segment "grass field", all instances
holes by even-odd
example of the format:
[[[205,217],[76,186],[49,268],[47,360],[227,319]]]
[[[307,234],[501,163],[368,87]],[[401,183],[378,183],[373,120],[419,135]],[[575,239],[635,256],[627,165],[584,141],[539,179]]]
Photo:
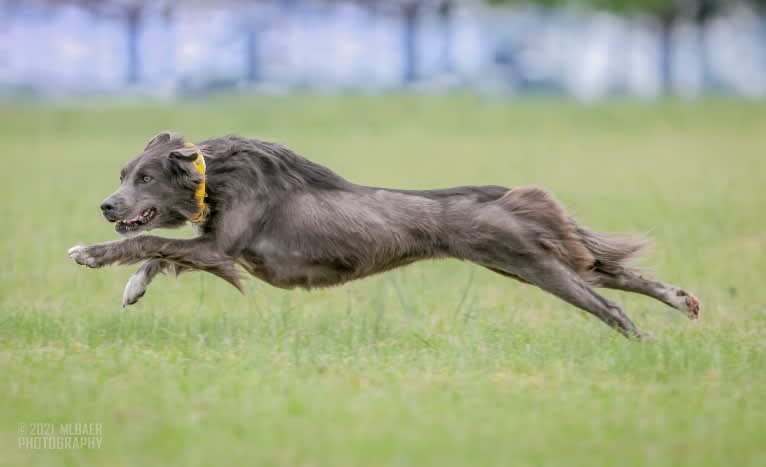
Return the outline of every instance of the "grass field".
[[[0,290],[0,465],[231,465],[376,466],[381,465],[766,466],[766,106],[720,101],[650,105],[618,102],[587,107],[552,101],[487,102],[472,97],[225,98],[180,104],[116,103],[69,107],[19,106],[0,110],[1,183]],[[117,186],[119,169],[157,131],[171,127],[194,139],[234,132],[278,141],[360,183],[415,188],[471,184],[537,184],[553,190],[584,224],[603,230],[647,232],[656,237],[657,249],[645,261],[663,279],[694,291],[703,302],[703,319],[695,323],[651,299],[609,292],[655,340],[646,344],[627,341],[593,318],[541,292],[462,262],[427,262],[331,290],[284,292],[249,278],[245,297],[217,278],[200,274],[158,278],[138,306],[120,309],[121,289],[134,268],[85,269],[71,262],[65,252],[71,245],[115,239],[114,228],[100,217],[97,205]],[[20,450],[18,433],[37,423],[102,423],[104,444],[98,450]],[[188,230],[162,235],[190,235]]]

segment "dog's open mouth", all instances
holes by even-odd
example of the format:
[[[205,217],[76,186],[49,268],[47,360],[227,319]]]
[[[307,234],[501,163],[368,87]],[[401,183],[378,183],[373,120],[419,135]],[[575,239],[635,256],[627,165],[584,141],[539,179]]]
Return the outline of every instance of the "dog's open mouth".
[[[115,229],[118,233],[123,234],[137,231],[143,226],[152,221],[157,212],[155,208],[149,208],[144,210],[139,214],[129,219],[121,220],[117,221],[116,224]]]

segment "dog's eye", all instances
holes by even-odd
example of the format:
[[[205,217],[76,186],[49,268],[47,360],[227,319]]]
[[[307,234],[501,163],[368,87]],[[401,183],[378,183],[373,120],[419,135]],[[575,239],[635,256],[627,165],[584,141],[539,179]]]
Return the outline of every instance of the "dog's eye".
[[[144,175],[141,179],[142,182],[144,183],[148,183],[153,179],[150,176],[146,175]]]

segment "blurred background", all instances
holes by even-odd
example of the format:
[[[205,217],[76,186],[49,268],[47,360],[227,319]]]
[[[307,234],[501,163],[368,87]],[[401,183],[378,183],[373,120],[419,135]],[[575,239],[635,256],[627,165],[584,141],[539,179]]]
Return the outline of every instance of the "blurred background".
[[[523,1],[451,0],[221,0],[217,1],[115,0],[0,0],[0,343],[0,465],[206,466],[211,465],[362,466],[581,466],[672,467],[766,466],[766,216],[766,104],[766,0],[571,0]],[[208,273],[158,277],[136,307],[120,308],[123,286],[138,266],[87,270],[67,257],[69,247],[117,239],[114,227],[103,219],[98,205],[118,186],[120,168],[164,128],[178,131],[193,142],[229,132],[278,142],[360,184],[412,189],[491,184],[513,187],[532,183],[552,191],[582,224],[601,231],[649,233],[658,247],[642,262],[662,280],[695,292],[704,303],[702,319],[691,324],[682,314],[639,295],[606,291],[656,342],[638,346],[551,295],[461,261],[424,262],[340,287],[309,292],[279,290],[248,276],[244,296]],[[19,428],[35,422],[103,424],[103,448],[96,450],[27,450],[19,448]],[[188,229],[156,232],[162,236],[194,235]]]
[[[0,0],[0,93],[3,97],[138,94],[164,98],[229,90],[252,90],[264,94],[282,94],[297,91],[323,93],[380,93],[406,91],[436,93],[467,90],[492,95],[544,94],[594,101],[614,95],[650,100],[673,94],[689,99],[710,94],[760,99],[766,96],[766,0],[355,0],[186,0]]]

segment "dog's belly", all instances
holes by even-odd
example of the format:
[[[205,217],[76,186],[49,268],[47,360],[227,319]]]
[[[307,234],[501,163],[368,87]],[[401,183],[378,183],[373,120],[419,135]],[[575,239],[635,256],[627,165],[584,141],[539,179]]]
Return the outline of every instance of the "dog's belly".
[[[309,289],[313,288],[334,286],[362,276],[357,270],[345,266],[339,263],[327,262],[308,262],[297,259],[264,257],[251,253],[247,253],[240,258],[239,263],[247,271],[254,276],[276,287],[288,289],[298,287]]]
[[[263,255],[250,251],[244,253],[238,261],[241,266],[252,275],[276,287],[288,289],[299,287],[307,289],[336,286],[350,281],[409,264],[419,260],[434,257],[433,255],[407,255],[391,259],[383,264],[352,264],[347,261],[335,258],[308,261],[299,255]]]

